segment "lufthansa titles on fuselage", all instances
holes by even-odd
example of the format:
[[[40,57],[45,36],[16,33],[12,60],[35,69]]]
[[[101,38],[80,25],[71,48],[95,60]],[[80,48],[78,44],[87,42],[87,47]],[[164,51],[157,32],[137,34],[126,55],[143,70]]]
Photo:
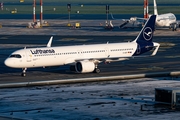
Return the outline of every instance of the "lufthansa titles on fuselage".
[[[34,50],[30,50],[32,54],[42,54],[55,53],[55,50],[53,49],[47,49],[43,50],[41,49],[38,49]]]

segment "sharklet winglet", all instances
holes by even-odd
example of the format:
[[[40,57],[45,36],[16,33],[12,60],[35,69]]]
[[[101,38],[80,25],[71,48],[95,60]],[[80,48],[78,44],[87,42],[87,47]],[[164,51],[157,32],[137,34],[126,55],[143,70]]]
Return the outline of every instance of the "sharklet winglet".
[[[47,47],[51,47],[51,43],[52,43],[53,36],[50,37],[52,38],[50,38],[48,43],[47,46]]]

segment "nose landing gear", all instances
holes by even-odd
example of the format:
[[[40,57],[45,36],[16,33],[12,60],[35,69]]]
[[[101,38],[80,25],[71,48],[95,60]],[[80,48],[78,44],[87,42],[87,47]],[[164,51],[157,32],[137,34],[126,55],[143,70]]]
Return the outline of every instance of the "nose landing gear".
[[[23,72],[22,70],[21,76],[24,77],[26,76],[26,72],[27,68],[22,68]]]

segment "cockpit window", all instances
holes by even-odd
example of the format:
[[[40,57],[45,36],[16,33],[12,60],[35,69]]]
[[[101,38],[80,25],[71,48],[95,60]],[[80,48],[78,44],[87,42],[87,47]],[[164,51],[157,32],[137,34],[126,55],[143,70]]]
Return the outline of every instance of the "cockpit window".
[[[9,56],[12,58],[21,58],[21,55],[19,54],[13,54]]]

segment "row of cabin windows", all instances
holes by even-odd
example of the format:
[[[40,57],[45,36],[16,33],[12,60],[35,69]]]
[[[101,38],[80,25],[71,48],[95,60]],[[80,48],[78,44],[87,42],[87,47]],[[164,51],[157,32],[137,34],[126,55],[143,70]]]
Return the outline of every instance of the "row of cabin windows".
[[[133,48],[129,48],[125,49],[113,49],[110,51],[122,51],[133,50]]]
[[[46,56],[59,55],[63,55],[74,54],[78,54],[76,53],[72,53],[74,52],[70,53],[61,53],[49,54],[41,54],[35,55],[35,57],[38,56]]]
[[[105,52],[105,50],[99,50],[95,51],[88,51],[78,52],[74,52],[62,53],[48,54],[42,54],[38,55],[40,54],[36,55],[34,56],[43,56],[56,55],[66,55],[71,54],[75,54],[79,53],[77,54],[88,53],[94,53],[101,52]],[[126,49],[113,49],[110,51],[120,51],[133,50],[133,48],[130,48]],[[23,57],[19,54],[13,54],[11,55],[10,56],[10,57],[19,58]]]
[[[39,54],[34,56],[44,56],[57,55],[63,55],[76,54],[89,53],[94,53],[101,52],[105,52],[105,50],[100,50],[96,51],[88,51],[78,52],[74,52],[62,53],[48,54]],[[122,51],[133,50],[133,48],[130,48],[126,49],[113,49],[110,51]]]
[[[95,51],[84,51],[80,53],[94,53],[101,52],[105,52],[105,50],[99,50]]]
[[[78,52],[74,52],[62,53],[48,54],[41,54],[35,55],[35,57],[38,56],[44,56],[57,55],[63,55],[76,54],[89,53],[94,53],[101,52],[105,52],[105,50],[99,50],[97,51],[88,51]]]

